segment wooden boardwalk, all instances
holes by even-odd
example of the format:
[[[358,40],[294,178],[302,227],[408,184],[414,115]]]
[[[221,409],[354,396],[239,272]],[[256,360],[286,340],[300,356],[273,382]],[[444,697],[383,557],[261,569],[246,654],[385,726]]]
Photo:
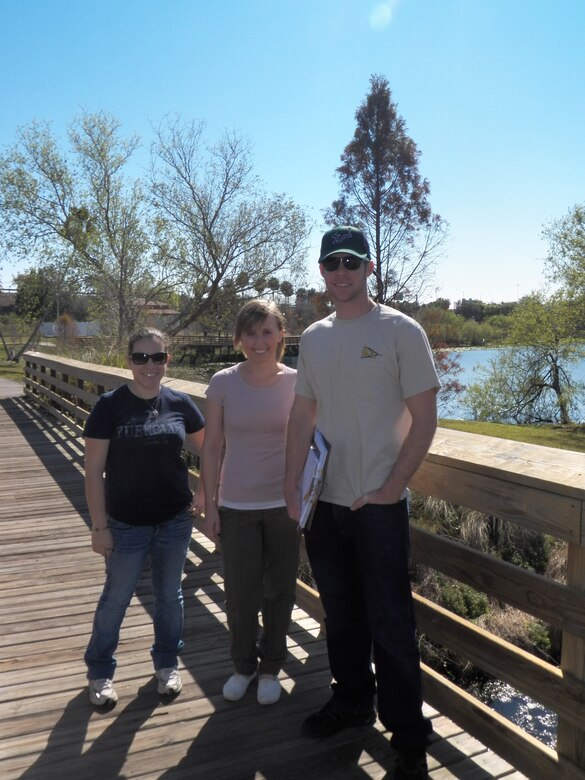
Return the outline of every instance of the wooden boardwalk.
[[[188,780],[351,780],[392,777],[393,758],[387,735],[380,726],[346,731],[327,741],[305,740],[300,734],[301,719],[325,702],[329,677],[325,644],[316,623],[299,609],[295,609],[289,637],[289,658],[281,678],[285,691],[277,706],[260,707],[252,689],[243,701],[231,705],[223,700],[220,689],[230,672],[220,557],[205,537],[195,531],[184,577],[186,612],[186,649],[181,659],[184,690],[174,702],[163,701],[156,692],[148,649],[152,641],[150,586],[145,575],[123,625],[116,682],[120,699],[113,711],[96,711],[88,701],[82,656],[90,631],[93,611],[103,583],[103,561],[91,552],[83,489],[82,448],[60,437],[58,429],[29,409],[21,397],[0,399],[0,779],[61,780],[130,778]],[[428,752],[432,780],[505,778],[519,780],[524,776],[431,708],[436,737]]]

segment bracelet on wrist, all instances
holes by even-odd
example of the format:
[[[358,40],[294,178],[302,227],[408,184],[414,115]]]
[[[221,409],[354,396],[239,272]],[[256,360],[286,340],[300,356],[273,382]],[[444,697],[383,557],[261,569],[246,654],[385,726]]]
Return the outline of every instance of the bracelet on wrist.
[[[92,525],[91,531],[94,532],[98,533],[102,531],[108,530],[109,526],[106,526],[102,528],[94,527]]]

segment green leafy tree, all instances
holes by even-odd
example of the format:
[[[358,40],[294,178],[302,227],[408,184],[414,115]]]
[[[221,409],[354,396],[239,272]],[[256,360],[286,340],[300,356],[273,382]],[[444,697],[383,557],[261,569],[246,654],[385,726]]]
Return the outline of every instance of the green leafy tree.
[[[501,345],[508,339],[511,326],[511,319],[509,315],[499,314],[491,316],[486,316],[481,325],[480,332],[485,343]]]
[[[198,319],[199,324],[203,326],[204,330],[218,335],[219,336],[233,333],[238,310],[242,304],[242,300],[238,294],[236,285],[227,280],[225,284],[219,289],[214,299],[212,308],[207,308],[203,314]]]
[[[152,240],[154,226],[149,217],[146,200],[140,181],[129,181],[126,165],[139,145],[138,138],[122,138],[118,120],[102,112],[83,115],[73,122],[69,130],[69,154],[62,151],[47,124],[35,123],[19,131],[16,145],[0,158],[0,228],[4,246],[14,253],[29,257],[49,258],[53,264],[60,263],[64,274],[74,269],[82,289],[93,292],[94,313],[101,321],[102,329],[110,334],[113,346],[119,347],[136,325],[146,304],[168,289],[164,255]]]
[[[461,344],[462,330],[465,321],[453,311],[434,304],[430,305],[420,307],[414,315],[416,320],[422,325],[426,332],[432,345],[452,346]]]
[[[266,277],[260,276],[254,283],[253,288],[256,294],[260,296],[266,291],[267,287],[267,281]]]
[[[468,320],[464,320],[460,335],[461,335],[461,339],[460,344],[466,346],[482,346],[484,343],[484,339],[482,325],[473,319]]]
[[[583,319],[585,308],[585,205],[578,205],[573,206],[563,218],[551,221],[543,230],[543,236],[549,243],[546,268],[551,281],[560,285],[568,298],[581,305]]]
[[[14,281],[17,290],[15,304],[15,313],[27,321],[36,320],[40,317],[48,317],[53,307],[54,293],[50,279],[43,269],[32,269],[15,277]]]
[[[420,154],[413,140],[407,135],[405,121],[398,115],[396,106],[392,101],[388,80],[378,75],[373,75],[370,80],[370,92],[356,112],[357,125],[352,139],[343,152],[337,173],[340,183],[340,196],[324,214],[328,224],[351,224],[361,227],[367,235],[376,265],[377,301],[389,302],[405,298],[416,299],[429,283],[446,234],[446,223],[432,211],[429,202],[430,185],[420,174],[418,167]]]
[[[58,266],[48,265],[40,268],[31,268],[26,272],[18,275],[13,279],[17,289],[14,313],[19,322],[19,328],[21,335],[19,346],[13,357],[17,360],[35,341],[42,323],[58,317],[62,307],[72,305],[76,298],[71,278],[66,277]],[[6,339],[0,333],[5,350],[7,350]]]
[[[413,314],[428,336],[433,352],[434,360],[441,384],[438,396],[438,408],[440,417],[448,417],[451,411],[453,402],[463,392],[464,388],[459,379],[462,369],[457,352],[447,349],[451,345],[459,343],[459,334],[461,326],[461,319],[452,311],[445,307],[442,299],[432,304],[419,307]]]
[[[172,334],[178,333],[207,312],[214,310],[225,286],[229,284],[238,296],[248,297],[255,292],[261,295],[273,277],[295,278],[302,273],[309,227],[304,211],[283,194],[267,195],[254,175],[249,144],[234,134],[226,133],[215,145],[208,147],[203,142],[204,125],[176,120],[157,130],[151,177],[153,203],[158,213],[160,246],[172,257],[177,281],[185,295],[185,304],[169,329]]]
[[[280,291],[280,285],[281,283],[278,277],[270,277],[267,281],[267,288],[271,291],[273,300],[276,294]]]
[[[280,285],[280,291],[287,301],[294,295],[294,287],[291,282],[287,281],[283,281]]]
[[[15,305],[17,314],[31,321],[41,316],[47,321],[51,321],[57,318],[65,311],[71,314],[78,311],[85,312],[85,303],[78,298],[76,277],[73,273],[63,274],[63,266],[53,265],[44,265],[37,268],[31,268],[25,272],[17,275],[14,279],[17,291]]]
[[[542,295],[534,294],[523,299],[510,316],[511,327],[507,342],[510,346],[486,367],[477,369],[485,379],[468,387],[463,403],[475,419],[496,422],[524,424],[553,423],[569,424],[577,404],[583,402],[585,387],[573,379],[569,369],[585,357],[585,348],[577,337],[577,324],[579,320],[579,307],[560,293],[547,298]]]
[[[466,319],[472,319],[477,322],[482,322],[484,315],[485,305],[481,300],[475,299],[462,299],[456,303],[455,308],[456,313]]]
[[[16,352],[12,351],[15,360],[18,360],[23,353],[34,342],[42,324],[48,317],[53,307],[54,297],[54,291],[51,278],[47,272],[32,269],[27,272],[19,275],[14,279],[17,289],[14,311],[15,316],[19,320],[23,337],[19,348]],[[2,341],[8,357],[9,353],[3,334]]]

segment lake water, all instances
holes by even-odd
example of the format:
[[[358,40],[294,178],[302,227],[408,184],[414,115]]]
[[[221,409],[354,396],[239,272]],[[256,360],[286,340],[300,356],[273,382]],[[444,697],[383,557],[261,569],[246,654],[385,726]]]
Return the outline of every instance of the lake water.
[[[452,356],[456,356],[462,370],[457,379],[463,385],[467,385],[481,382],[484,375],[477,371],[478,366],[488,367],[491,360],[496,359],[501,352],[501,348],[476,348],[449,351]],[[451,419],[471,419],[471,416],[461,404],[460,400],[456,399],[449,404],[449,409],[439,409],[440,416]],[[570,366],[569,370],[572,378],[576,382],[585,382],[585,359]],[[585,404],[578,413],[579,419],[573,420],[577,422],[585,422]]]
[[[550,711],[529,697],[521,694],[510,686],[500,681],[492,681],[483,692],[489,696],[489,706],[496,712],[505,717],[548,746],[554,749],[556,745],[557,728],[558,720],[556,714]]]

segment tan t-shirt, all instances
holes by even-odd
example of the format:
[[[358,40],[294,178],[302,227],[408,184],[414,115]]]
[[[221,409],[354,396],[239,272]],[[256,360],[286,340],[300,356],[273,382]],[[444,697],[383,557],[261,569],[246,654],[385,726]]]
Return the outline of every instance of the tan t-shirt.
[[[221,370],[213,376],[206,391],[207,397],[223,406],[223,421],[225,444],[225,454],[222,463],[218,493],[218,505],[238,509],[270,508],[284,506],[283,487],[285,456],[285,434],[287,421],[294,398],[294,387],[296,379],[296,370],[286,366],[274,384],[265,388],[252,387],[243,380],[237,365]]]
[[[357,319],[339,319],[334,314],[310,326],[301,338],[296,394],[317,400],[317,426],[331,445],[329,460],[321,500],[349,507],[359,497],[382,486],[392,469],[411,424],[411,417],[404,399],[440,385],[427,337],[422,328],[411,318],[387,306],[377,305],[369,313]]]

